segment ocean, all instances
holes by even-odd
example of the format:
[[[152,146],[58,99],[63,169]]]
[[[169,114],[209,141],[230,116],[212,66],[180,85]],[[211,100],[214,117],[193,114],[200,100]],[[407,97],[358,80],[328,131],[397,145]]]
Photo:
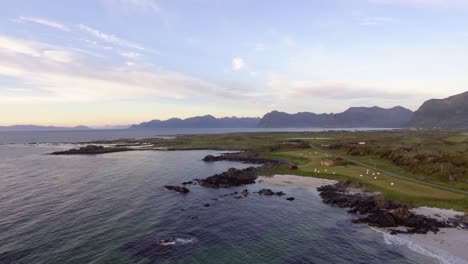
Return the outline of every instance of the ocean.
[[[191,192],[185,195],[166,190],[163,186],[172,185],[222,172],[231,167],[242,168],[250,165],[230,162],[205,163],[201,159],[206,155],[219,153],[214,151],[175,151],[171,152],[143,151],[114,153],[92,156],[51,156],[46,153],[71,147],[64,144],[0,144],[0,263],[209,263],[426,263],[438,263],[436,259],[419,253],[400,243],[389,242],[383,234],[363,225],[351,224],[353,216],[340,209],[322,203],[315,188],[275,186],[262,183],[247,186],[224,189],[208,189],[197,186],[189,186]],[[269,188],[287,193],[282,197],[269,197],[252,194],[262,188]],[[238,199],[226,194],[242,191],[245,187],[252,193],[246,198]],[[295,197],[295,201],[286,201],[289,196]]]
[[[291,132],[314,131],[341,130],[352,131],[375,130],[384,130],[384,128],[342,128],[338,129],[318,128],[197,128],[187,129],[127,129],[105,130],[94,129],[90,130],[74,130],[52,131],[0,131],[0,144],[14,144],[23,143],[27,144],[36,143],[48,143],[83,142],[95,140],[108,140],[126,138],[146,138],[177,135],[182,134],[217,134],[243,132]]]

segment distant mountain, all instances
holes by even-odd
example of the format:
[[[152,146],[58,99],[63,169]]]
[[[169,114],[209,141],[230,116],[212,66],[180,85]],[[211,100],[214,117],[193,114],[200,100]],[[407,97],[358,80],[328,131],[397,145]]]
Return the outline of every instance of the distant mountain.
[[[269,113],[264,116],[259,123],[259,127],[268,128],[280,128],[293,127],[297,128],[306,127],[337,128],[351,128],[356,127],[379,128],[396,128],[405,127],[410,121],[413,115],[411,110],[399,106],[388,109],[377,107],[354,107],[350,108],[344,112],[335,114],[318,114],[306,112],[291,114],[275,111]]]
[[[65,127],[48,126],[30,125],[14,125],[10,126],[0,126],[0,131],[46,131],[67,130],[87,130],[91,128],[85,126]]]
[[[131,126],[132,129],[141,129],[164,128],[253,128],[257,126],[261,118],[244,118],[232,117],[216,118],[210,115],[203,116],[199,116],[185,119],[174,118],[162,121],[163,120],[154,120]]]
[[[452,96],[445,99],[432,99],[427,101],[416,111],[412,120],[411,121],[410,126],[420,128],[463,129],[468,128],[468,92]]]

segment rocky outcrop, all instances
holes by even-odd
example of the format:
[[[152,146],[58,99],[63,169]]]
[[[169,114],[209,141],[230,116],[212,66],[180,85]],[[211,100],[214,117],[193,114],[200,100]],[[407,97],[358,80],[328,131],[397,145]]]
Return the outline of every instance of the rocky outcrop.
[[[123,147],[107,147],[95,145],[87,145],[87,146],[74,149],[72,149],[64,151],[59,151],[51,153],[51,155],[92,155],[110,153],[117,152],[130,151],[134,149]]]
[[[253,184],[257,178],[257,169],[254,167],[250,167],[245,169],[240,169],[230,168],[225,172],[218,174],[216,174],[201,180],[197,180],[200,186],[211,188],[225,188],[234,186],[238,186],[250,184]]]
[[[452,223],[438,221],[438,220],[415,214],[409,211],[408,205],[398,202],[384,200],[381,196],[364,192],[349,192],[349,183],[336,183],[338,184],[323,186],[318,188],[320,195],[325,203],[344,208],[350,208],[348,212],[367,216],[359,218],[353,220],[354,223],[366,223],[371,226],[382,227],[396,227],[401,226],[406,227],[406,230],[396,229],[392,229],[392,234],[403,233],[414,233],[425,234],[430,231],[437,233],[440,228],[449,227],[453,227]]]
[[[262,189],[257,192],[257,193],[261,195],[270,196],[277,195],[275,196],[280,196],[280,197],[287,194],[285,194],[285,193],[281,191],[277,192],[275,192],[270,189]]]
[[[191,191],[188,188],[179,186],[164,186],[166,189],[177,192],[185,194]]]
[[[225,153],[223,154],[218,156],[208,155],[203,158],[203,161],[207,162],[226,161],[240,162],[244,163],[253,164],[274,164],[274,165],[282,163],[283,162],[279,160],[260,158],[255,152],[249,151],[243,151],[245,152]]]

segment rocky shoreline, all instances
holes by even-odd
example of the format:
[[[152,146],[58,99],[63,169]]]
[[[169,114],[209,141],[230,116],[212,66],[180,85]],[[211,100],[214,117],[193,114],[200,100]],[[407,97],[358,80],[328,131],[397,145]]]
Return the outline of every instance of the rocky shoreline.
[[[364,223],[375,227],[386,228],[393,234],[426,234],[429,232],[437,233],[442,228],[451,228],[458,227],[467,228],[468,224],[461,219],[454,219],[440,220],[425,216],[412,213],[409,205],[401,202],[385,200],[381,195],[375,193],[363,191],[362,187],[359,183],[345,182],[340,182],[333,184],[325,185],[317,188],[324,203],[330,204],[342,208],[348,208],[348,213],[363,215],[351,221],[355,223]],[[251,167],[244,169],[239,169],[231,168],[222,173],[213,175],[203,179],[195,179],[194,182],[184,182],[182,185],[197,183],[201,186],[207,188],[225,188],[242,186],[256,183],[258,176],[258,171],[266,167],[270,167],[285,163],[282,161],[259,158],[254,152],[243,151],[234,153],[225,153],[219,156],[208,155],[202,160],[206,162],[227,161],[234,161],[253,164],[262,164],[258,167]],[[286,194],[281,191],[273,191],[269,189],[261,189],[255,194],[267,196],[276,196],[280,197]],[[172,191],[179,191],[186,194],[190,191],[185,187],[170,186]],[[249,196],[246,188],[241,195],[234,197],[238,199]],[[293,201],[295,197],[288,197],[287,200]],[[231,195],[238,195],[237,191]]]
[[[349,208],[348,212],[365,216],[354,219],[353,223],[365,223],[370,226],[388,228],[391,234],[426,234],[429,232],[437,233],[442,228],[466,227],[462,219],[453,219],[442,221],[424,216],[415,214],[409,210],[411,207],[407,204],[396,201],[390,201],[383,199],[381,195],[362,191],[360,184],[348,182],[340,182],[334,185],[328,185],[317,188],[324,203],[330,204],[342,208]]]
[[[208,155],[203,158],[203,161],[207,162],[226,161],[230,161],[246,163],[253,164],[259,164],[266,165],[264,164],[276,165],[284,163],[287,163],[284,161],[273,159],[267,159],[258,157],[258,154],[252,151],[241,151],[243,152],[225,153],[224,153],[218,156]]]

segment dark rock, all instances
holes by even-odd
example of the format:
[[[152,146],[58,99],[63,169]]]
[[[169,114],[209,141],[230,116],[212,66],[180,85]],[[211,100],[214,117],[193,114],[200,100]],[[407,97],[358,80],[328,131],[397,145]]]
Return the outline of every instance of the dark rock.
[[[183,182],[182,185],[190,185],[194,183],[191,181],[186,181],[188,182]]]
[[[204,207],[208,207],[212,206],[208,203],[204,204]]]
[[[51,155],[92,155],[110,153],[116,152],[129,151],[134,150],[134,149],[123,147],[107,147],[95,145],[86,145],[88,146],[78,148],[76,149],[72,149],[64,151],[59,151],[51,153]]]
[[[257,153],[253,151],[243,151],[241,152],[229,153],[225,153],[219,156],[208,155],[203,158],[203,161],[207,162],[226,161],[233,161],[251,164],[278,164],[283,163],[283,162],[279,160],[271,159],[259,158]]]
[[[184,194],[189,192],[190,190],[185,187],[177,186],[164,186],[166,189],[177,192],[182,193]]]
[[[296,199],[293,197],[289,197],[285,199],[289,201],[293,201]]]
[[[280,191],[279,192],[275,192],[270,189],[262,189],[258,191],[258,194],[262,195],[271,196],[275,195],[280,196],[287,195],[284,192]]]
[[[395,201],[388,201],[377,195],[362,193],[350,193],[346,191],[350,186],[355,187],[346,182],[341,182],[334,185],[330,185],[319,187],[318,189],[323,200],[323,202],[344,208],[349,208],[348,213],[367,214],[367,217],[358,218],[351,221],[354,223],[367,223],[368,225],[380,227],[390,227],[403,226],[409,228],[406,230],[392,230],[392,234],[401,233],[419,233],[424,234],[430,231],[435,233],[439,231],[439,228],[446,227],[451,227],[454,225],[411,213],[406,204]]]
[[[244,197],[248,196],[249,192],[247,189],[244,189],[241,193]]]
[[[220,174],[216,174],[207,178],[202,180],[198,180],[199,185],[209,188],[223,188],[235,186],[239,186],[249,184],[253,184],[257,178],[257,169],[253,167],[251,167],[244,169],[240,170],[240,169],[231,168],[227,171]]]
[[[271,189],[260,189],[262,190],[258,191],[258,194],[269,196],[271,196],[275,194]]]

